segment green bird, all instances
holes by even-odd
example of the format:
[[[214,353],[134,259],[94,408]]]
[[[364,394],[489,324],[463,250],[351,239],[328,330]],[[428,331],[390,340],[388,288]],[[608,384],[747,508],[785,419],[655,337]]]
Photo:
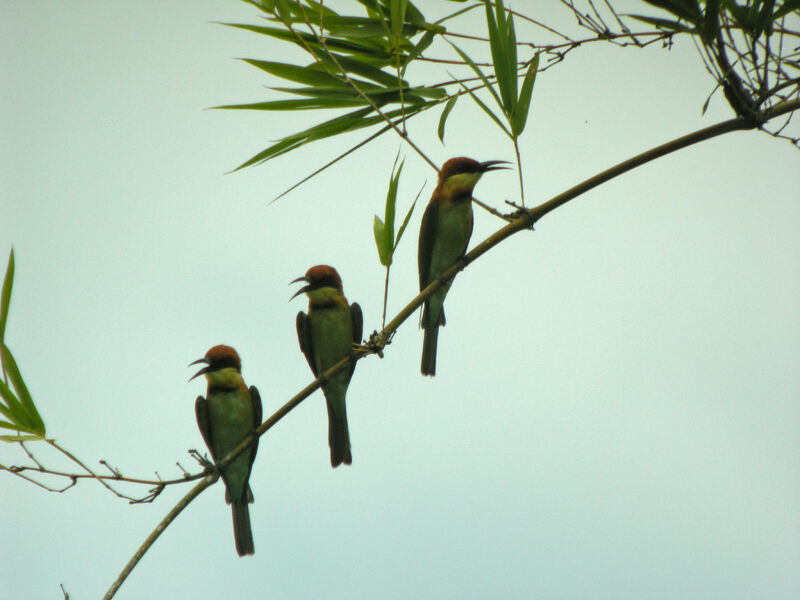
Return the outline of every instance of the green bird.
[[[309,269],[305,275],[291,282],[307,282],[304,286],[293,295],[291,299],[305,292],[309,299],[308,313],[299,312],[295,321],[300,347],[316,377],[353,352],[351,345],[361,343],[363,324],[362,310],[356,302],[349,305],[343,293],[342,281],[336,270],[328,265],[318,265]],[[346,392],[355,367],[354,363],[321,386],[326,399],[329,424],[329,443],[331,464],[334,468],[341,464],[351,464],[352,460],[345,402]]]
[[[215,461],[224,457],[261,424],[262,416],[262,406],[258,390],[253,385],[248,389],[242,377],[240,357],[234,348],[224,345],[218,345],[211,348],[202,359],[193,362],[189,366],[201,363],[206,364],[190,380],[205,374],[208,384],[206,397],[198,396],[195,405],[197,423],[207,446]],[[252,445],[236,457],[221,473],[226,489],[226,500],[232,507],[234,535],[237,553],[241,556],[254,554],[254,544],[251,529],[248,504],[253,502],[253,496],[248,483],[258,444],[258,437]]]
[[[419,285],[421,291],[465,254],[473,228],[472,191],[484,172],[506,168],[498,165],[507,161],[493,161],[479,162],[463,156],[447,160],[440,170],[437,185],[423,215],[420,231],[418,250]],[[421,325],[424,330],[424,338],[420,372],[424,375],[434,376],[436,371],[436,357],[439,326],[446,325],[443,303],[453,279],[443,283],[424,303]]]

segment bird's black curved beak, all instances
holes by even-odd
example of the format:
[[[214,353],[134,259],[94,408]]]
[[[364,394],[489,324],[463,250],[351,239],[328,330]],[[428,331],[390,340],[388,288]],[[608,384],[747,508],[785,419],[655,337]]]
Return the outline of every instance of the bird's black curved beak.
[[[482,173],[494,170],[508,169],[511,167],[503,166],[497,166],[500,165],[510,164],[510,162],[503,160],[490,160],[478,164],[478,171]]]
[[[310,283],[301,288],[294,294],[291,296],[290,301],[299,295],[306,292],[311,289]],[[291,281],[289,285],[300,282],[308,282],[307,277],[303,276]]]
[[[204,357],[193,362],[188,365],[189,366],[200,364],[205,364],[206,366],[199,370],[196,374],[191,377],[188,381],[190,381],[197,377],[213,370],[210,364],[208,359]]]

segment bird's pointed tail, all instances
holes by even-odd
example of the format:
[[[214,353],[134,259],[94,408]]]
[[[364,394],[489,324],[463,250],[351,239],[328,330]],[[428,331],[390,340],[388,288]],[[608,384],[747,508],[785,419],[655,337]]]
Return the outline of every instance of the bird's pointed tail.
[[[342,402],[343,409],[341,414],[336,414],[330,402],[328,402],[329,432],[329,441],[331,465],[334,468],[342,464],[352,464],[352,459],[347,418],[344,409],[344,402]]]
[[[239,556],[250,555],[254,554],[254,544],[251,527],[249,513],[249,508],[246,496],[240,500],[232,503],[232,510],[234,534],[236,549]]]
[[[429,301],[424,304],[421,324],[424,330],[424,335],[422,356],[421,363],[421,374],[429,376],[435,376],[436,370],[436,363],[437,347],[439,327],[445,324],[444,308],[439,303],[439,311],[438,318],[434,319],[432,315],[433,309]]]
[[[436,359],[439,325],[434,326],[425,327],[424,332],[423,348],[421,362],[421,374],[429,376],[435,376],[436,370]]]

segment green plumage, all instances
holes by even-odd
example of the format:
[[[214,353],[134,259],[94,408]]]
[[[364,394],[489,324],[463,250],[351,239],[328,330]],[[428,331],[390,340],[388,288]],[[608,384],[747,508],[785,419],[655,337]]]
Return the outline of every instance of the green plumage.
[[[493,161],[479,162],[466,157],[457,157],[447,161],[440,170],[437,185],[423,215],[418,246],[418,266],[420,291],[439,278],[457,261],[465,255],[473,227],[472,194],[475,185],[484,172],[504,168],[498,165],[506,161]],[[446,324],[443,303],[452,283],[452,279],[446,281],[424,301],[421,326],[424,330],[424,336],[421,369],[422,374],[432,376],[436,374],[436,359],[439,327]]]
[[[214,460],[220,460],[232,450],[261,423],[262,414],[260,395],[255,387],[246,388],[240,376],[225,385],[222,371],[206,374],[214,377],[215,381],[210,377],[207,397],[198,396],[195,407],[198,425]],[[236,457],[221,473],[226,489],[226,501],[232,505],[232,511],[236,548],[239,555],[254,554],[254,545],[250,524],[248,504],[254,500],[248,483],[258,444],[258,439],[250,447]]]
[[[296,325],[300,346],[315,376],[318,376],[352,352],[352,345],[361,341],[363,322],[360,306],[356,303],[349,305],[340,290],[335,287],[326,286],[305,291],[309,297],[309,313],[300,312],[297,316]],[[354,369],[354,365],[333,377],[322,386],[326,401],[329,423],[329,441],[331,465],[335,467],[341,464],[351,464],[352,458],[346,411],[346,394]]]
[[[473,215],[470,197],[465,198],[445,199],[430,202],[424,214],[420,233],[418,261],[421,290],[428,286],[435,277],[440,275],[465,253],[473,229]],[[423,351],[421,363],[421,372],[425,375],[435,375],[438,334],[439,327],[446,324],[443,303],[452,283],[451,279],[434,292],[426,301],[423,308],[422,325],[424,332]]]

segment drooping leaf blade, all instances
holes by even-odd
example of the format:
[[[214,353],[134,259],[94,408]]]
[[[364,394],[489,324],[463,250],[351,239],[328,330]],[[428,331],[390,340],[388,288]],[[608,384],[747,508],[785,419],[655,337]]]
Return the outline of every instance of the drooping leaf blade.
[[[438,127],[438,136],[441,142],[443,143],[445,128],[446,121],[450,113],[453,109],[459,96],[460,95],[454,95],[449,99],[444,108],[440,117]]]
[[[457,52],[465,62],[469,65],[492,95],[501,110],[503,105],[500,98],[495,90],[481,70],[470,57],[454,44],[448,40],[448,42]],[[474,99],[476,97],[470,92],[470,93]]]
[[[0,397],[5,401],[5,405],[0,401],[0,412],[13,423],[18,423],[22,425],[27,425],[27,417],[24,408],[11,389],[6,385],[4,381],[0,380]]]
[[[516,104],[512,122],[512,130],[515,136],[521,135],[524,130],[527,121],[533,89],[538,69],[539,59],[539,55],[537,52],[530,64],[522,85],[519,98]]]
[[[394,249],[395,251],[409,222],[416,205],[416,199],[415,199],[408,211],[398,231],[394,244]]]
[[[28,389],[22,377],[16,361],[7,346],[4,343],[0,349],[2,356],[2,361],[9,379],[15,389],[21,405],[28,418],[26,422],[34,428],[33,432],[44,436],[45,430],[44,424],[38,412]]]
[[[12,247],[10,252],[9,259],[3,282],[2,290],[0,293],[0,344],[3,343],[8,314],[10,306],[10,300],[12,291],[15,266],[14,252]]]
[[[374,236],[381,264],[385,266],[391,265],[392,253],[391,242],[389,241],[388,231],[384,224],[377,215],[374,216],[373,229]]]

